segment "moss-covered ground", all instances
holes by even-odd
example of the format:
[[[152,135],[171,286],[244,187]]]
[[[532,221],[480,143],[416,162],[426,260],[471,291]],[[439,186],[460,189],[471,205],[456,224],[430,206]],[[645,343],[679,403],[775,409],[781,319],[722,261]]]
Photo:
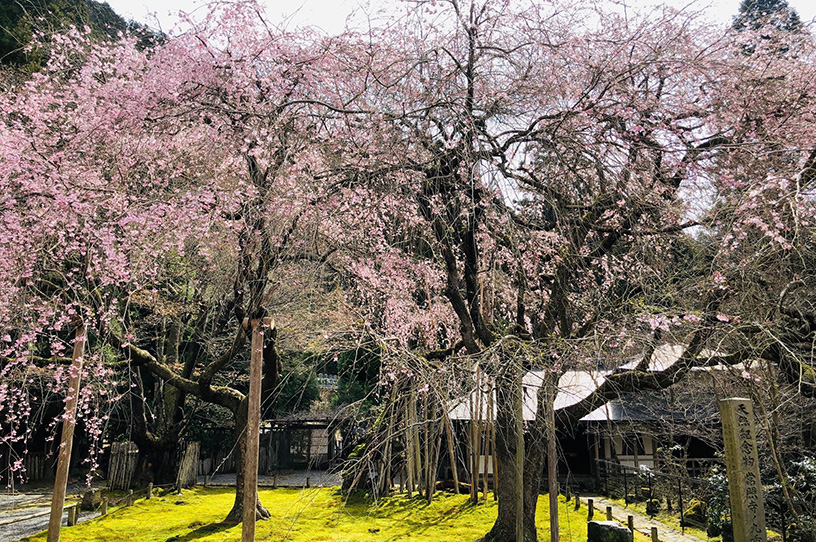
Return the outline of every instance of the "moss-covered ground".
[[[430,506],[421,498],[399,495],[380,500],[376,505],[363,497],[353,497],[349,499],[334,489],[271,489],[260,491],[261,500],[272,514],[271,520],[257,522],[256,540],[299,542],[385,541],[416,540],[431,542],[475,541],[487,532],[495,519],[498,507],[492,497],[475,505],[469,503],[467,496],[437,493]],[[180,496],[171,494],[149,500],[140,499],[131,507],[112,510],[108,515],[62,530],[61,541],[66,542],[126,542],[240,541],[241,526],[220,523],[232,505],[234,489],[199,488],[186,491]],[[560,532],[562,542],[580,542],[586,540],[586,508],[574,512],[572,504],[566,504],[560,500]],[[540,540],[548,539],[548,506],[545,494],[539,501],[537,519]],[[29,542],[45,541],[45,532],[22,540]]]

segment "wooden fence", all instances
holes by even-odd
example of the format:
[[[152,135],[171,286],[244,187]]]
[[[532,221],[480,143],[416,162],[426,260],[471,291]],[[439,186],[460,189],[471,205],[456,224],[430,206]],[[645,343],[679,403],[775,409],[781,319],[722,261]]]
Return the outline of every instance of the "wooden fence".
[[[29,453],[26,457],[24,461],[26,472],[26,477],[28,481],[36,481],[43,480],[46,476],[47,459],[46,458],[45,453]]]
[[[111,444],[108,474],[108,485],[109,489],[129,489],[132,478],[135,472],[138,455],[138,448],[134,442],[116,442]]]
[[[190,442],[185,444],[179,465],[177,480],[177,486],[188,488],[195,486],[197,481],[200,447],[199,442]]]

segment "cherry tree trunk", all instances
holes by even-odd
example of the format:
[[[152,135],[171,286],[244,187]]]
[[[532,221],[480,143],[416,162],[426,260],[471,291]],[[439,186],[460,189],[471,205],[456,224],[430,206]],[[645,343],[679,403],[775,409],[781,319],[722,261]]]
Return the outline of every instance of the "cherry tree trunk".
[[[486,542],[522,542],[517,540],[518,496],[523,495],[522,518],[524,542],[537,542],[537,533],[535,523],[535,516],[544,458],[543,440],[539,438],[529,438],[520,442],[518,431],[520,392],[516,378],[497,380],[496,393],[496,434],[495,438],[496,468],[498,475],[495,479],[495,489],[498,500],[498,514],[494,525],[482,540]],[[522,462],[517,455],[520,443],[523,447],[524,456]],[[523,473],[523,482],[519,488],[519,468]],[[533,434],[535,429],[531,427]]]
[[[146,436],[134,435],[133,440],[139,450],[139,457],[134,477],[138,484],[145,485],[152,482],[154,485],[171,484],[175,482],[179,455],[180,441],[178,435],[166,435],[158,439],[152,439]]]

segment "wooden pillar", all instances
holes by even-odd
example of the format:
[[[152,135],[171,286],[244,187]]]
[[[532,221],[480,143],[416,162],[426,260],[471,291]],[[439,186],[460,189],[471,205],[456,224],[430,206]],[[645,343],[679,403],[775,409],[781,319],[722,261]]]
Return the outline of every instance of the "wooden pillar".
[[[242,530],[242,542],[254,542],[256,517],[259,446],[260,414],[262,375],[264,327],[270,326],[272,322],[271,318],[264,318],[262,322],[260,319],[244,320],[244,328],[251,327],[251,352],[246,443],[246,449],[243,457],[244,465],[244,488]]]
[[[480,424],[482,428],[480,432],[480,439],[482,431],[484,440],[483,453],[483,490],[484,500],[487,501],[489,488],[488,484],[489,468],[492,447],[496,445],[490,441],[490,430],[492,423],[492,405],[490,400],[491,392],[489,385],[486,385],[486,379],[483,374],[480,384],[480,390],[486,390],[484,399],[482,397],[482,404],[481,408],[485,410],[484,423]]]
[[[52,500],[47,538],[47,542],[59,542],[61,525],[66,492],[73,437],[76,421],[76,414],[81,381],[84,348],[86,340],[86,331],[84,323],[80,322],[75,332],[75,336],[72,365],[69,370],[69,379],[68,390],[56,476]]]
[[[470,462],[469,467],[470,497],[473,503],[478,502],[478,477],[479,475],[478,462],[479,445],[476,438],[477,399],[479,391],[478,384],[474,386],[474,390],[469,399],[470,417],[468,428],[469,432],[469,436],[468,440],[469,446],[469,458]]]
[[[409,387],[409,398],[404,401],[405,405],[404,410],[405,440],[405,446],[407,489],[408,497],[411,497],[414,490],[414,478],[415,470],[414,466],[413,427],[413,421],[410,413],[411,403],[410,398],[413,393],[412,387]]]
[[[590,498],[587,501],[588,514],[587,521],[591,521],[593,519],[594,513],[594,500]]]
[[[450,463],[452,471],[452,477],[454,484],[454,493],[459,495],[459,481],[457,469],[456,454],[452,432],[450,416],[448,410],[443,404],[442,412],[443,420],[445,427],[445,431]]]
[[[607,521],[613,521],[612,508],[611,506],[607,506],[606,509],[606,517]]]
[[[422,449],[420,439],[420,434],[418,414],[415,391],[412,387],[410,399],[410,409],[413,445],[414,473],[415,488],[418,493],[422,493]]]
[[[152,496],[153,490],[153,484],[151,481],[148,485],[147,489],[146,500],[150,500]]]
[[[547,453],[548,475],[548,483],[550,518],[550,538],[551,542],[559,542],[558,493],[557,469],[558,461],[556,447],[556,431],[555,422],[554,405],[557,389],[558,381],[549,381],[549,379],[544,383],[546,396],[546,413],[547,417],[546,424]]]
[[[78,503],[69,507],[68,508],[67,526],[75,526],[78,520]]]
[[[492,443],[491,449],[492,469],[493,491],[493,499],[497,501],[497,496],[496,487],[498,478],[497,475],[498,471],[497,462],[496,439],[495,401],[497,391],[496,388],[496,381],[495,378],[489,381],[488,390],[488,414],[490,422],[488,429],[490,433],[490,439]]]
[[[102,516],[103,516],[107,515],[108,511],[108,501],[107,497],[103,497],[102,500],[101,508],[100,512]]]
[[[659,542],[658,533],[658,528],[656,527],[651,527],[651,538],[652,542]]]
[[[516,541],[524,541],[524,535],[524,467],[525,450],[524,439],[524,425],[523,421],[524,401],[523,379],[524,373],[521,363],[518,364],[515,387],[517,395],[515,409],[516,407],[515,432],[516,443],[515,458],[515,486],[517,495],[515,500],[516,524],[515,532],[516,536]]]

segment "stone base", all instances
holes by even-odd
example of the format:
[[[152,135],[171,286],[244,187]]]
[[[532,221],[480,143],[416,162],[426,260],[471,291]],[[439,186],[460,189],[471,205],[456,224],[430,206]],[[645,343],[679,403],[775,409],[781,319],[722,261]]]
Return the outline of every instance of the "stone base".
[[[633,534],[626,526],[614,521],[590,521],[587,525],[587,542],[633,542]]]
[[[91,489],[84,493],[81,505],[81,510],[91,511],[95,510],[99,508],[102,502],[102,497],[100,489]]]

